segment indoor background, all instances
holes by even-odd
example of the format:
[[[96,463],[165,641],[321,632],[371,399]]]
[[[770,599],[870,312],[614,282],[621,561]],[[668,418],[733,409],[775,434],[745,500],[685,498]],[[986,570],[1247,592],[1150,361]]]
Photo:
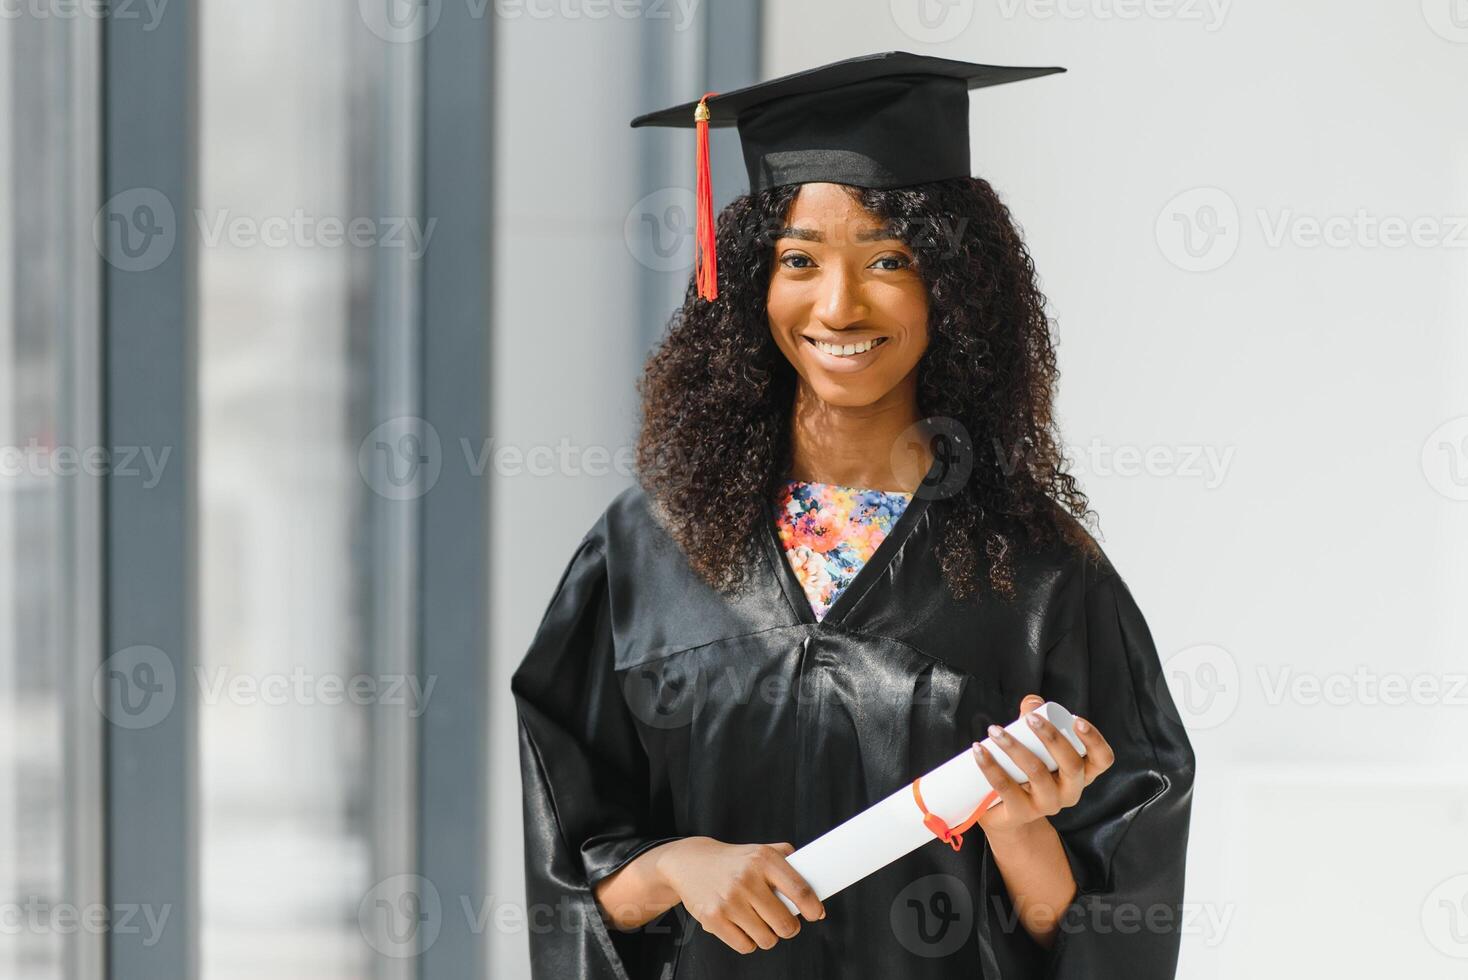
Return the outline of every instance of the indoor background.
[[[892,49],[1069,72],[972,97],[972,159],[1021,223],[1056,319],[1062,428],[1109,553],[1145,613],[1197,755],[1180,977],[1196,980],[1279,975],[1461,977],[1468,967],[1468,512],[1468,12],[1462,0],[495,0],[16,0],[0,13],[0,978],[344,980],[528,976],[513,671],[576,543],[630,475],[638,371],[692,272],[693,133],[628,128],[635,114],[848,56]],[[716,206],[746,189],[736,136],[713,133]]]

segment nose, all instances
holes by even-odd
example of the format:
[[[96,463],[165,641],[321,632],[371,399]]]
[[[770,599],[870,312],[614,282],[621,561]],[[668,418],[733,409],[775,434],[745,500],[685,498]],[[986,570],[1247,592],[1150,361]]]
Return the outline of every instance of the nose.
[[[814,308],[814,314],[824,327],[834,330],[842,330],[869,317],[869,309],[859,283],[840,263],[835,263],[825,272],[818,286],[819,293]]]

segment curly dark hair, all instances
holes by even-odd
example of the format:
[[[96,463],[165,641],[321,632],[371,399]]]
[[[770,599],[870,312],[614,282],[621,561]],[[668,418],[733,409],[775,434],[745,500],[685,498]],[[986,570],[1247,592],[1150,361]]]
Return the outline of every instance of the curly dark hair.
[[[1057,371],[1053,339],[1031,257],[1007,208],[985,179],[965,177],[894,189],[847,188],[848,192],[912,249],[929,298],[928,345],[918,365],[919,415],[955,419],[971,436],[975,460],[970,477],[955,494],[938,553],[945,582],[957,599],[981,591],[983,577],[998,595],[1012,597],[1015,551],[1060,540],[1095,548],[1079,523],[1095,517],[1063,456],[1052,410]],[[693,281],[636,385],[642,399],[637,474],[662,522],[701,578],[723,592],[737,589],[749,575],[772,500],[791,465],[791,415],[797,375],[771,337],[765,303],[774,254],[772,230],[783,227],[801,185],[793,183],[738,197],[722,211],[716,224],[719,296],[713,303],[698,297]]]

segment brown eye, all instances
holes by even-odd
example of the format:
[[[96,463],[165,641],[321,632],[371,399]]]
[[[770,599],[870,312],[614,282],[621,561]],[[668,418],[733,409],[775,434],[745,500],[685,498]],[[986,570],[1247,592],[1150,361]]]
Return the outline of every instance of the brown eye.
[[[809,257],[799,253],[786,253],[781,259],[781,264],[789,268],[806,268],[811,267],[806,265],[791,265],[791,261],[806,262],[810,262]]]
[[[911,259],[904,255],[887,255],[878,258],[873,264],[884,263],[890,262],[897,264],[882,267],[887,271],[898,271],[911,265]]]

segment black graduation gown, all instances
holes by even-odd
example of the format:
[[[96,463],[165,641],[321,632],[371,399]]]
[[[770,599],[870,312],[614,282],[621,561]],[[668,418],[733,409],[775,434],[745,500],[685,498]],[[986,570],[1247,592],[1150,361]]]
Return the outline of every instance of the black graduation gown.
[[[1017,562],[1015,599],[957,602],[945,591],[935,553],[949,501],[916,495],[824,619],[818,623],[769,523],[752,586],[730,599],[704,584],[654,517],[647,494],[635,485],[614,500],[576,548],[512,684],[519,719],[532,973],[537,980],[661,980],[692,978],[831,978],[1153,980],[1176,975],[1194,755],[1164,681],[1150,632],[1126,585],[1107,560],[1087,560],[1078,549],[1057,547]],[[798,848],[986,736],[987,724],[1013,721],[1022,697],[1034,691],[1095,722],[1116,752],[1116,763],[1053,821],[1079,888],[1050,951],[1038,946],[1020,924],[980,828],[972,827],[960,851],[936,839],[824,901],[828,916],[769,949],[740,955],[676,906],[635,932],[616,931],[600,917],[590,886],[654,845],[697,834],[732,843],[788,842]]]

